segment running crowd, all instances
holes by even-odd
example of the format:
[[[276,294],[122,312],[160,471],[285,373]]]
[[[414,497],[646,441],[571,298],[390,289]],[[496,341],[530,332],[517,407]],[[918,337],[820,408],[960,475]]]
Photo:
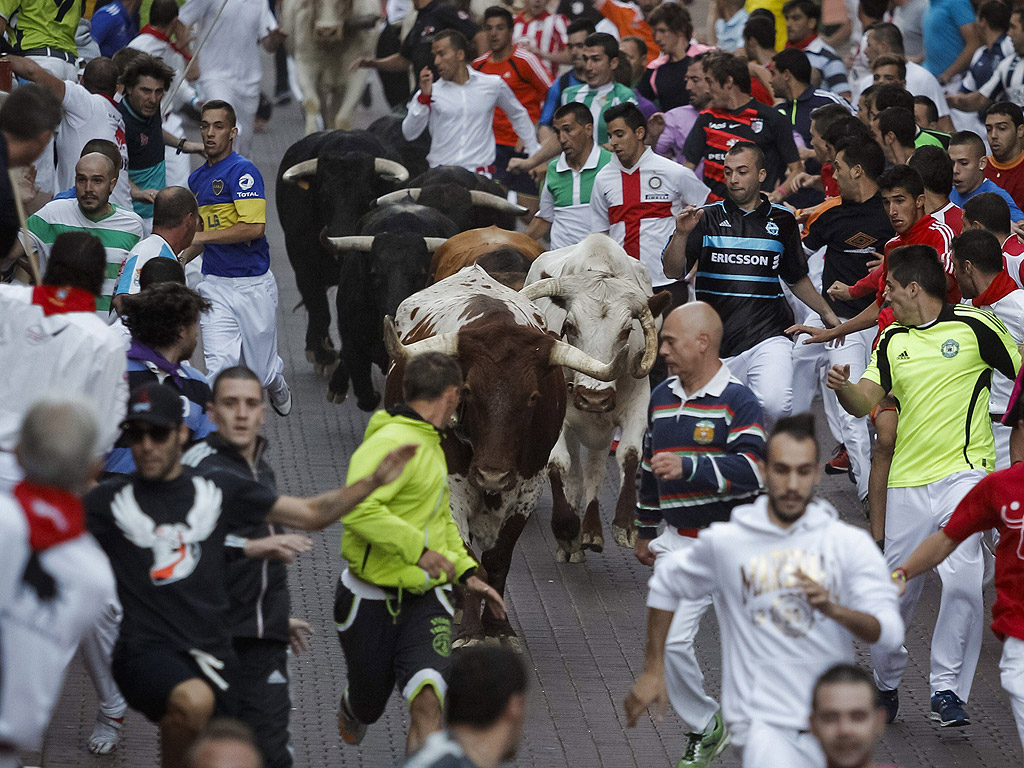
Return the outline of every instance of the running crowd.
[[[941,727],[965,727],[984,629],[984,589],[995,578],[992,628],[1003,643],[1000,677],[1024,743],[1024,485],[1020,346],[1024,340],[1024,10],[998,0],[847,0],[715,0],[699,40],[686,5],[670,0],[533,0],[474,13],[439,0],[388,0],[384,13],[401,51],[355,65],[408,78],[387,96],[406,107],[401,133],[411,142],[429,129],[429,166],[457,166],[498,179],[533,215],[526,232],[556,250],[603,232],[646,267],[655,291],[669,291],[637,487],[635,557],[652,570],[644,670],[624,700],[627,724],[671,704],[684,726],[679,766],[708,766],[732,743],[747,768],[869,766],[885,725],[897,719],[908,653],[903,643],[928,570],[943,582],[930,659],[930,715]],[[304,535],[344,519],[334,617],[349,676],[337,710],[341,739],[358,745],[397,689],[409,705],[409,767],[490,768],[514,756],[525,722],[526,673],[517,657],[501,647],[464,648],[452,661],[453,596],[473,592],[498,616],[506,609],[451,518],[442,434],[457,415],[464,382],[457,360],[434,352],[406,364],[401,404],[375,414],[349,463],[346,487],[307,498],[279,494],[262,433],[267,405],[284,418],[294,406],[277,349],[277,284],[270,269],[263,176],[247,156],[261,115],[261,47],[277,50],[284,37],[264,0],[151,0],[140,28],[140,0],[113,0],[99,7],[0,0],[0,31],[14,83],[0,107],[0,392],[0,569],[0,768],[41,746],[71,659],[79,650],[100,702],[87,749],[101,756],[117,750],[129,706],[159,726],[162,766],[292,766],[288,655],[304,651],[311,626],[290,614],[286,564],[312,547]],[[701,618],[713,604],[722,633],[721,698],[709,696],[695,651]],[[823,472],[850,476],[870,535],[815,494]],[[809,409],[819,394],[836,451],[826,462]],[[871,672],[855,665],[854,640],[871,645]],[[287,60],[279,56],[277,102],[288,100]],[[185,136],[186,120],[199,122],[199,143]],[[201,337],[205,372],[191,366]]]

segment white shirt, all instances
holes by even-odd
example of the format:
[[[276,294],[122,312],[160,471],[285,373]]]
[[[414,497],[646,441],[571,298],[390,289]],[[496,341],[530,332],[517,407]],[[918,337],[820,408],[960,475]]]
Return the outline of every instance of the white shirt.
[[[64,81],[65,93],[62,103],[65,114],[56,137],[57,157],[57,191],[63,191],[75,185],[75,169],[85,144],[92,139],[107,139],[117,146],[122,160],[117,183],[109,200],[117,206],[131,210],[132,206],[128,170],[128,155],[124,119],[113,101],[100,94],[90,93],[85,87],[74,81]]]
[[[1024,343],[1024,290],[1018,288],[990,305],[983,305],[979,308],[993,312],[1004,324],[1017,345]],[[990,393],[990,413],[1001,415],[1006,412],[1014,382],[997,371],[993,371]],[[971,299],[964,299],[962,303],[970,305]],[[1009,271],[1010,276],[1014,276],[1014,271]]]
[[[429,126],[431,137],[431,146],[426,158],[429,166],[452,165],[462,167],[473,172],[489,173],[495,161],[496,149],[493,127],[494,108],[499,106],[509,119],[516,133],[523,142],[525,154],[531,155],[539,149],[534,128],[527,111],[500,76],[485,74],[467,67],[469,79],[462,85],[442,79],[433,83],[430,104],[421,103],[419,89],[409,103],[408,113],[401,126],[405,140],[413,141]]]
[[[112,448],[119,434],[119,426],[125,414],[128,395],[125,348],[121,334],[91,312],[71,312],[45,316],[41,308],[31,303],[33,288],[25,286],[0,285],[0,392],[4,393],[0,408],[0,450],[10,452],[16,446],[23,418],[33,404],[43,398],[66,400],[80,398],[92,403],[99,430],[95,454],[100,457]]]
[[[648,146],[635,165],[627,171],[615,156],[596,176],[591,201],[592,231],[606,233],[623,247],[629,255],[640,260],[648,270],[654,287],[673,283],[665,276],[661,256],[675,229],[675,216],[687,205],[704,205],[710,190],[690,169],[657,154]]]
[[[601,163],[602,148],[595,144],[580,170],[569,167],[564,151],[554,162],[554,173],[550,166],[541,192],[537,216],[552,223],[549,238],[552,250],[576,244],[592,232],[590,203],[594,179]],[[551,187],[561,188],[563,181],[571,180],[571,190],[559,189],[558,200]]]
[[[938,114],[940,118],[951,114],[946,100],[944,92],[934,75],[916,62],[906,61],[906,90],[914,96],[928,96],[936,105]],[[873,84],[873,74],[869,73],[856,83],[856,92],[852,96],[852,103],[856,105],[860,95],[865,89]]]
[[[262,64],[260,56],[259,41],[279,27],[265,0],[227,0],[227,4],[200,53],[198,65],[202,80],[228,81],[257,94],[262,78]],[[201,41],[221,6],[221,0],[188,0],[179,12],[179,20],[186,26],[198,25],[197,40]]]
[[[848,608],[873,615],[882,626],[877,648],[893,651],[903,643],[904,627],[898,608],[897,592],[880,551],[865,531],[840,521],[836,510],[823,500],[813,499],[802,518],[785,531],[768,520],[768,497],[762,496],[751,504],[734,508],[730,522],[713,524],[683,550],[658,555],[649,585],[648,607],[675,612],[681,599],[699,599],[715,594],[722,647],[722,709],[724,718],[740,744],[745,743],[746,727],[754,720],[779,728],[802,730],[807,728],[812,688],[818,676],[833,664],[854,660],[853,636],[848,630],[812,607],[794,581],[797,569],[827,588],[835,601]]]
[[[5,494],[0,497],[0,576],[6,586],[0,608],[0,660],[0,674],[4,683],[0,688],[0,741],[11,743],[23,750],[38,750],[61,692],[65,673],[83,636],[95,623],[110,602],[116,600],[115,581],[108,559],[93,538],[87,534],[47,549],[39,555],[40,565],[56,582],[57,594],[52,600],[41,601],[34,589],[22,584],[22,574],[29,555],[28,527],[23,509],[15,498]]]

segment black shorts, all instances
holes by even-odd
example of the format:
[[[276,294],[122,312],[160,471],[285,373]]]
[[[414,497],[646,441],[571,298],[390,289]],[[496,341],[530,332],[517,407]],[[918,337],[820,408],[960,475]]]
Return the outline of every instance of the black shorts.
[[[450,662],[452,622],[452,609],[446,593],[439,589],[432,590],[421,596],[403,592],[399,608],[397,597],[387,601],[357,597],[339,581],[335,601],[335,620],[348,671],[348,701],[353,714],[363,723],[369,724],[377,721],[383,713],[392,691],[396,686],[408,703],[426,686],[431,686],[443,704]],[[398,616],[391,615],[397,609]]]
[[[291,768],[293,760],[289,744],[289,721],[291,706],[289,693],[288,646],[287,642],[252,638],[235,638],[233,645],[239,661],[239,671],[233,688],[238,707],[237,717],[251,727],[267,768]]]
[[[185,651],[151,644],[131,646],[119,642],[114,649],[112,661],[112,671],[115,681],[129,706],[145,715],[152,722],[159,723],[166,714],[170,696],[174,688],[181,683],[194,678],[199,678],[208,684],[215,695],[215,715],[234,716],[236,712],[230,686],[237,673],[237,661],[233,652],[229,651],[213,654],[226,665],[218,673],[229,685],[228,691],[224,691],[208,679],[192,655]]]
[[[492,177],[509,189],[525,195],[537,197],[539,194],[537,185],[532,176],[527,172],[522,172],[511,174],[507,171],[507,166],[510,159],[515,158],[520,158],[524,159],[528,157],[524,152],[516,152],[513,147],[497,143],[496,148],[495,171]]]

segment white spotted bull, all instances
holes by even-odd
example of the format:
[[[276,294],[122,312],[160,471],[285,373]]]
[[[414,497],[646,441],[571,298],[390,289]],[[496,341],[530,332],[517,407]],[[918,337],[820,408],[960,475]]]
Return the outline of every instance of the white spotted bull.
[[[612,524],[614,539],[618,545],[631,547],[635,541],[634,516],[637,472],[650,394],[648,375],[657,355],[657,320],[671,298],[667,291],[653,295],[649,272],[607,236],[594,233],[576,245],[545,253],[533,263],[522,293],[543,308],[547,326],[592,358],[611,359],[627,349],[633,364],[613,381],[598,381],[582,372],[574,372],[566,385],[571,396],[560,435],[548,462],[553,498],[552,529],[558,544],[557,561],[582,562],[586,549],[602,552],[604,541],[598,498],[606,473],[608,451],[617,427],[621,433],[615,456],[619,467],[620,488]]]

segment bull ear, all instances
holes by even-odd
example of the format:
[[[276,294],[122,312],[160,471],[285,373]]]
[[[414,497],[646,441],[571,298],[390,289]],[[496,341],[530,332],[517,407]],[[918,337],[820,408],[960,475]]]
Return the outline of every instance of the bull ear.
[[[672,294],[666,290],[662,290],[647,299],[647,303],[652,315],[656,318],[668,307],[672,299]]]

